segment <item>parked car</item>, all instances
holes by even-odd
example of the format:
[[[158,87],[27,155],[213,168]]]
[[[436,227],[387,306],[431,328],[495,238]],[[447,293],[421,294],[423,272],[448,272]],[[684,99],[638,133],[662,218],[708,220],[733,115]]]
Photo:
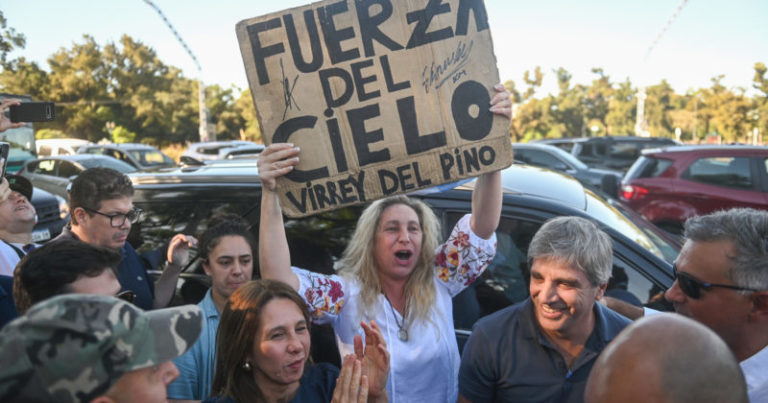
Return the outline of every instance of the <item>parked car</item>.
[[[665,240],[662,232],[640,216],[627,217],[570,176],[540,168],[515,164],[504,171],[504,204],[500,226],[497,231],[499,246],[497,255],[492,265],[478,282],[455,298],[454,317],[458,342],[463,345],[476,319],[528,297],[528,273],[527,248],[534,234],[547,219],[563,215],[576,215],[594,219],[614,240],[614,271],[625,287],[641,301],[646,302],[673,283],[671,264],[679,251],[679,244]],[[254,236],[258,235],[261,188],[255,163],[250,161],[237,164],[206,165],[161,172],[138,172],[130,175],[135,187],[134,205],[143,209],[143,220],[135,225],[129,239],[147,261],[155,265],[160,261],[169,239],[176,232],[196,234],[202,231],[213,214],[226,212],[239,215],[250,223]],[[287,219],[285,225],[290,246],[292,264],[323,273],[333,273],[333,264],[340,256],[351,236],[362,206],[353,206],[300,219]],[[412,194],[432,206],[442,224],[445,237],[461,216],[470,211],[472,181],[446,191],[425,190]],[[175,303],[194,303],[202,298],[209,284],[198,262],[194,262],[182,272]]]
[[[707,145],[670,147],[644,151],[642,155],[629,170],[621,182],[620,195],[621,200],[659,226],[673,233],[681,233],[685,221],[692,216],[706,214],[718,210],[736,207],[749,207],[768,210],[768,147]]]
[[[141,170],[148,169],[152,169],[177,166],[177,164],[169,157],[156,148],[148,145],[135,143],[125,143],[121,144],[100,144],[86,145],[79,148],[78,154],[93,154],[104,155],[112,157],[127,163]]]
[[[248,141],[234,140],[229,141],[224,141],[204,142],[194,143],[190,144],[185,152],[180,156],[180,163],[191,165],[199,165],[204,163],[205,161],[218,160],[226,158],[226,153],[236,148],[244,146],[254,146],[258,144]]]
[[[626,171],[640,155],[641,150],[651,148],[679,145],[674,139],[655,137],[620,136],[604,136],[602,137],[567,138],[535,140],[536,142],[554,145],[569,152],[590,167]]]
[[[36,140],[36,149],[38,157],[50,156],[69,155],[77,154],[77,150],[83,145],[94,144],[91,142],[83,139],[69,138],[62,139],[46,139]]]
[[[81,154],[74,155],[53,156],[26,161],[19,174],[25,176],[37,187],[67,199],[67,189],[72,179],[85,169],[95,167],[104,167],[113,169],[123,173],[134,172],[138,169],[131,165],[111,157],[101,155]]]
[[[223,159],[252,159],[257,158],[259,154],[265,150],[265,146],[260,144],[253,144],[255,145],[240,146],[236,148],[228,150],[223,156]]]
[[[546,168],[571,175],[585,186],[595,190],[603,191],[615,197],[617,190],[617,186],[623,174],[618,171],[594,168],[588,166],[569,153],[560,148],[548,144],[532,143],[514,143],[513,148],[515,161]]]

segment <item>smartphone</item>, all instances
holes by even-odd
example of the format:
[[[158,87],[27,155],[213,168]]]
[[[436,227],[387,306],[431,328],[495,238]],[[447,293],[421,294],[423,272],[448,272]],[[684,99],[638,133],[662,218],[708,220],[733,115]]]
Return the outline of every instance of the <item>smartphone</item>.
[[[51,121],[55,119],[55,104],[52,102],[24,102],[18,105],[12,105],[9,107],[10,115],[10,119],[12,123],[21,122],[40,122]]]
[[[9,143],[5,142],[0,142],[0,159],[1,171],[0,180],[5,177],[10,147]]]

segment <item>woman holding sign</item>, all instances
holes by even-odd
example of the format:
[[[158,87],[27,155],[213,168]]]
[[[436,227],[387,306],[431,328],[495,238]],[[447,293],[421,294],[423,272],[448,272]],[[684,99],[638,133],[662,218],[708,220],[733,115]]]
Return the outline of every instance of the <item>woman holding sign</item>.
[[[495,230],[499,222],[502,200],[500,171],[479,176],[472,197],[472,214],[460,219],[446,243],[439,244],[439,220],[425,203],[402,195],[375,201],[360,215],[355,232],[337,267],[338,275],[327,276],[292,267],[276,187],[276,178],[289,173],[299,162],[300,150],[289,143],[273,143],[261,154],[258,162],[260,179],[263,186],[260,229],[259,260],[262,277],[282,281],[295,288],[308,304],[314,322],[331,323],[335,330],[342,355],[354,353],[354,336],[362,333],[359,322],[374,320],[380,326],[390,353],[390,373],[388,379],[370,379],[370,393],[383,389],[377,382],[386,382],[386,389],[391,402],[431,401],[456,402],[458,395],[458,370],[460,361],[452,319],[452,298],[476,279],[494,258],[496,246]],[[499,84],[490,111],[509,117],[511,105],[508,92]]]

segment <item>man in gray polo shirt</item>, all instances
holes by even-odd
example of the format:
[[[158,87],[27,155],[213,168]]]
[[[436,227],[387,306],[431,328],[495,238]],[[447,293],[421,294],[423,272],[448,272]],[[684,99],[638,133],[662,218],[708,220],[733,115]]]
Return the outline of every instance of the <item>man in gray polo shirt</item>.
[[[602,349],[631,321],[596,302],[603,296],[612,268],[612,248],[610,238],[591,221],[577,217],[559,217],[546,222],[535,235],[529,247],[528,257],[531,262],[530,297],[524,301],[499,311],[478,321],[463,351],[459,375],[459,402],[582,402],[588,374]]]

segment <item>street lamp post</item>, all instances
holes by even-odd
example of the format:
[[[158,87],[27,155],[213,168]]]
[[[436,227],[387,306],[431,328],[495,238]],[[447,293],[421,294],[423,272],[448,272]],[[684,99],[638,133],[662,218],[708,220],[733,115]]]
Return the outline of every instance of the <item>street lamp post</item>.
[[[144,2],[154,9],[163,20],[169,28],[196,65],[198,72],[198,87],[199,109],[199,133],[200,141],[202,142],[215,140],[215,135],[209,132],[208,127],[208,119],[207,110],[205,104],[205,99],[204,86],[202,78],[202,68],[196,57],[186,43],[174,28],[161,10],[150,0],[144,0]]]

